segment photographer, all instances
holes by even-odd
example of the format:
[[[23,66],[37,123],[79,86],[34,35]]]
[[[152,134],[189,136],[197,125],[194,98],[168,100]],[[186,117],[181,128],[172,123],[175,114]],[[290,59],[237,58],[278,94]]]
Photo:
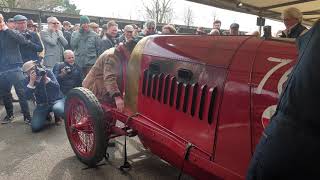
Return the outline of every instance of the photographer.
[[[50,112],[53,112],[55,117],[55,121],[58,126],[61,122],[61,118],[63,118],[64,112],[64,100],[60,91],[60,86],[51,70],[42,68],[37,65],[35,61],[29,61],[24,64],[22,68],[24,72],[28,75],[28,83],[26,93],[27,97],[31,97],[34,96],[36,100],[36,107],[33,113],[33,116],[31,122],[32,132],[38,132],[44,128],[48,116]]]
[[[83,78],[83,76],[81,68],[75,62],[75,57],[73,51],[67,49],[64,53],[64,58],[65,62],[61,62],[56,64],[53,69],[54,74],[56,77],[60,85],[60,89],[65,96],[68,92],[68,91],[75,87],[81,87]]]
[[[25,16],[21,15],[17,15],[13,17],[15,24],[17,30],[27,39],[28,43],[20,46],[20,51],[22,56],[23,62],[26,62],[30,60],[35,60],[39,61],[39,59],[38,52],[42,52],[43,51],[43,47],[40,40],[39,36],[34,32],[29,31],[27,28],[27,19]]]

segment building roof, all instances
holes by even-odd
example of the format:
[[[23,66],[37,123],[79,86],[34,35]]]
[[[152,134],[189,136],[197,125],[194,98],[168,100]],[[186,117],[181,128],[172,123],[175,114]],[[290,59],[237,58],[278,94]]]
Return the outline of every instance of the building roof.
[[[212,6],[224,9],[251,14],[268,18],[272,19],[276,19],[280,20],[282,11],[287,8],[291,7],[295,7],[301,10],[303,14],[303,24],[311,25],[320,18],[320,0],[263,0],[265,1],[259,0],[186,0],[189,1],[198,3]]]

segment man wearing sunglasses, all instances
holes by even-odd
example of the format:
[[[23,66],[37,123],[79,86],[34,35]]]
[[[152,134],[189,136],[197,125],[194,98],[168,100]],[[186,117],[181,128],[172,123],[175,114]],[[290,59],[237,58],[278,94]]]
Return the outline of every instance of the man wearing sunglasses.
[[[144,28],[143,32],[140,33],[139,36],[147,36],[157,34],[156,23],[154,20],[149,20],[144,24]]]
[[[40,35],[44,45],[45,49],[44,65],[48,68],[52,70],[52,69],[57,62],[63,62],[63,57],[64,47],[67,47],[68,43],[68,42],[63,35],[62,31],[61,30],[61,25],[57,18],[55,17],[50,17],[47,19],[48,25],[48,29],[43,31],[41,31]]]

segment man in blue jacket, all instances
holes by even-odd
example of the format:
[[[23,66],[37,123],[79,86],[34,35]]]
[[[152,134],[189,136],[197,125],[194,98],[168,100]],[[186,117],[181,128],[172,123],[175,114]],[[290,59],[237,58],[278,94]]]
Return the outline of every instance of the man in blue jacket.
[[[17,15],[13,18],[14,20],[16,25],[16,29],[27,39],[28,43],[20,46],[20,51],[22,56],[23,62],[26,62],[30,60],[35,60],[39,61],[39,59],[38,52],[42,52],[43,51],[43,47],[41,43],[40,39],[37,33],[29,31],[27,28],[27,19],[25,16],[21,15]]]
[[[33,132],[38,132],[43,129],[45,125],[50,112],[54,113],[56,123],[59,124],[61,123],[61,119],[64,115],[64,100],[61,92],[60,91],[60,86],[54,75],[52,71],[38,66],[35,61],[29,61],[24,64],[22,68],[24,72],[28,75],[28,84],[26,90],[26,97],[35,97],[37,106],[33,113],[33,115],[31,123],[31,127]]]
[[[14,118],[13,113],[13,107],[11,95],[11,89],[12,85],[14,86],[19,99],[21,110],[24,116],[24,122],[29,123],[31,118],[28,105],[25,96],[24,87],[25,77],[22,72],[21,67],[23,63],[21,56],[20,49],[20,45],[24,45],[29,42],[18,32],[14,30],[11,30],[5,25],[3,16],[0,13],[0,99],[2,99],[6,110],[7,115],[6,116],[1,123],[4,124],[11,122]]]
[[[250,164],[247,176],[247,180],[274,180],[313,179],[319,179],[320,143],[320,124],[318,111],[320,106],[320,70],[320,55],[319,51],[320,41],[320,21],[318,20],[310,30],[303,35],[297,38],[297,43],[299,52],[299,56],[295,65],[288,79],[287,84],[279,100],[276,111],[271,119],[270,124],[266,127],[256,148]]]

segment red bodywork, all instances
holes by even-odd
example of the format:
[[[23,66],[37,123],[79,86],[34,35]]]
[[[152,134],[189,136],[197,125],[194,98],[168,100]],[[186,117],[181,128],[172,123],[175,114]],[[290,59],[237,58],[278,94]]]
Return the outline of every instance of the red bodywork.
[[[254,37],[246,36],[156,36],[147,38],[142,49],[135,51],[141,55],[139,86],[137,98],[137,107],[135,111],[127,107],[124,113],[120,113],[106,104],[102,104],[104,110],[112,113],[113,118],[124,122],[137,133],[144,146],[163,159],[197,179],[244,179],[249,162],[263,130],[275,109],[279,95],[289,73],[297,58],[297,51],[294,43],[259,39]],[[122,134],[120,129],[114,127],[113,131]],[[192,71],[192,77],[184,79],[182,77],[188,77]],[[131,57],[130,61],[138,61]],[[186,76],[183,76],[183,72],[188,72]],[[181,76],[179,70],[183,71]]]

